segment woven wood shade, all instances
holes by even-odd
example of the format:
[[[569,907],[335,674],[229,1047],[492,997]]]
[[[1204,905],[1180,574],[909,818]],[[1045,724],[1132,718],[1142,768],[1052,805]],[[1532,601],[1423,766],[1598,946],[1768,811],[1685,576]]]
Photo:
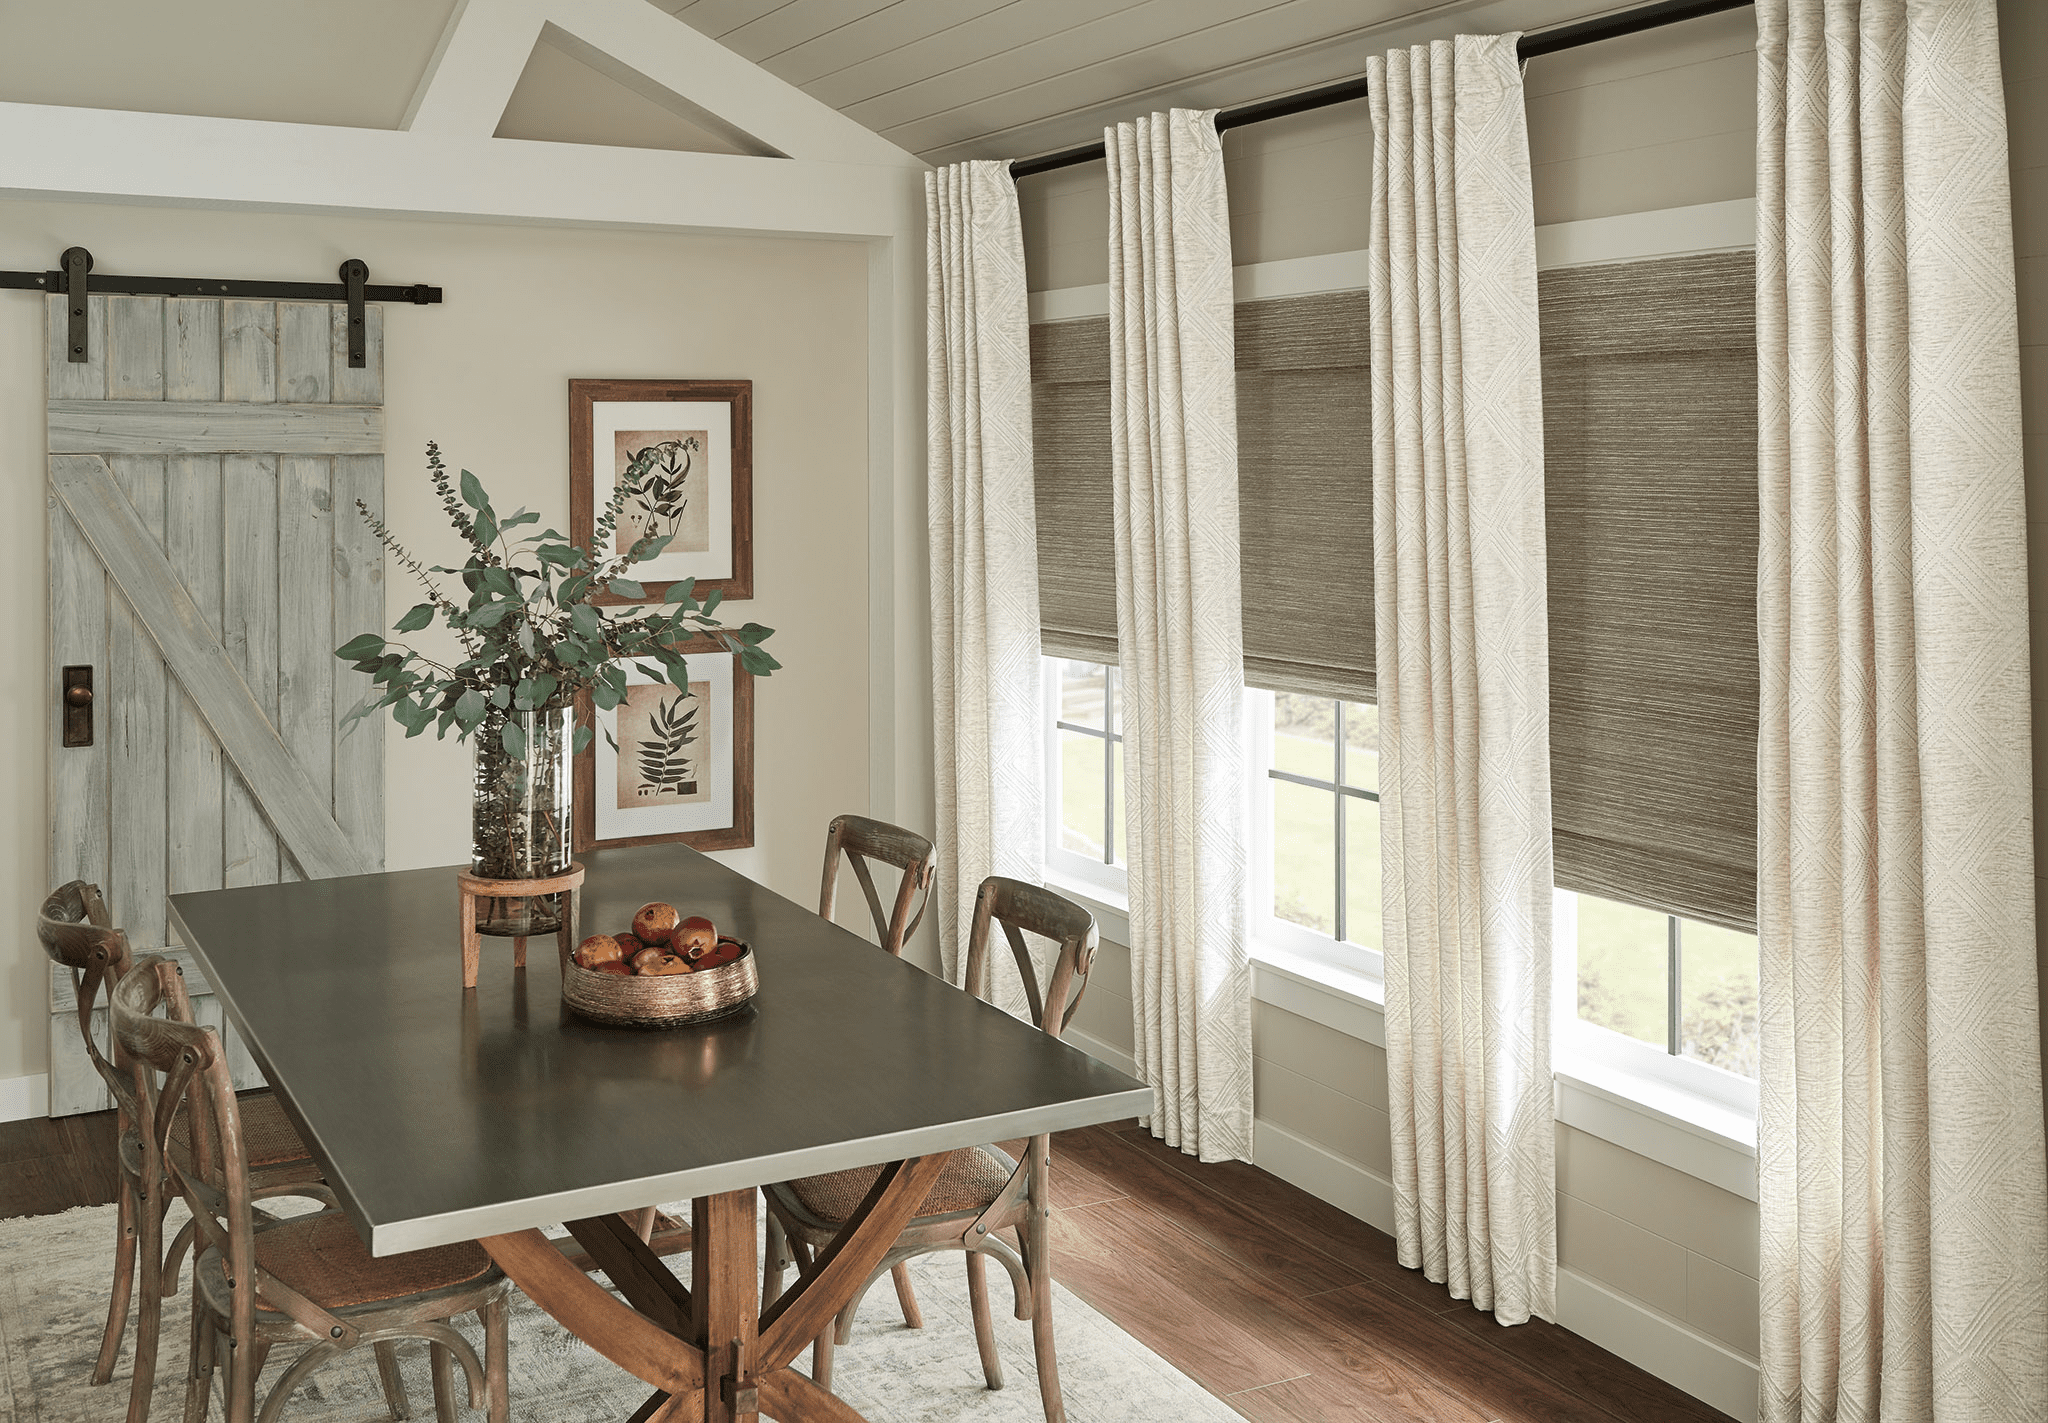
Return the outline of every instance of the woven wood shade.
[[[1248,685],[1360,701],[1373,699],[1372,551],[1368,347],[1364,292],[1343,292],[1238,304],[1235,308],[1244,672]],[[1116,661],[1115,592],[1110,464],[1107,320],[1093,319],[1037,325],[1032,332],[1034,460],[1040,533],[1041,641],[1045,653],[1102,662]]]
[[[1757,581],[1757,395],[1753,257],[1742,252],[1557,270],[1540,277],[1550,631],[1551,758],[1555,879],[1561,886],[1751,932],[1756,925]]]

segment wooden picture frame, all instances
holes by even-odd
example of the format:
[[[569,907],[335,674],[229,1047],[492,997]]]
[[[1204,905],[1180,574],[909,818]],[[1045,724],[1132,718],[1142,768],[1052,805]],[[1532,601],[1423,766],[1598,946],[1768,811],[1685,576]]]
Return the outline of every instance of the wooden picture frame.
[[[572,379],[569,383],[570,471],[570,540],[589,548],[599,511],[605,507],[631,450],[658,439],[680,438],[698,443],[671,460],[670,476],[683,486],[679,508],[627,510],[614,536],[615,549],[597,550],[601,557],[626,550],[649,517],[676,537],[666,551],[636,568],[630,576],[645,588],[648,602],[660,602],[674,582],[694,576],[696,596],[716,590],[729,602],[753,597],[751,382],[746,380],[664,380]],[[631,604],[634,600],[602,591],[593,600],[605,604]],[[699,489],[689,490],[691,479],[702,479]]]
[[[679,708],[680,690],[640,675],[630,660],[625,662],[629,683],[628,701],[613,711],[598,711],[588,690],[578,696],[576,720],[597,732],[574,759],[573,818],[576,850],[678,842],[703,851],[748,848],[754,844],[754,681],[735,655],[706,635],[669,644],[688,658],[693,695]],[[690,785],[689,799],[666,800],[658,786],[635,772],[636,753],[642,750],[631,726],[662,729],[694,707],[701,712],[708,701],[711,745],[703,754],[709,764],[678,785]],[[620,739],[617,752],[606,739],[605,731]],[[651,796],[644,802],[629,803],[628,796]],[[620,736],[620,721],[628,722],[627,734]],[[640,698],[635,689],[653,689]]]

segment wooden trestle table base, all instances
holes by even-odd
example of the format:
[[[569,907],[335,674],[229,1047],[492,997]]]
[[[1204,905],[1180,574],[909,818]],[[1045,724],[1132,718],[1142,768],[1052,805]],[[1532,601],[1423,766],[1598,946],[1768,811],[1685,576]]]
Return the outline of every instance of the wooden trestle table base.
[[[789,1366],[833,1321],[879,1264],[941,1173],[947,1156],[938,1154],[892,1164],[884,1172],[837,1242],[765,1312],[760,1309],[755,1188],[693,1200],[692,1282],[686,1287],[618,1215],[570,1222],[571,1233],[618,1288],[624,1304],[575,1266],[538,1229],[490,1237],[479,1242],[528,1297],[577,1337],[654,1390],[630,1423],[748,1420],[764,1414],[783,1423],[861,1423],[853,1407]]]

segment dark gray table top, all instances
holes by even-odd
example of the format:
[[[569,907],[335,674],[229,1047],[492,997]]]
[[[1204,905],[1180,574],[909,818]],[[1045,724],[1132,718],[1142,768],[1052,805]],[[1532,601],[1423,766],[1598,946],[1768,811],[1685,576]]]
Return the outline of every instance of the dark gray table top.
[[[758,955],[761,990],[750,1013],[715,1024],[658,1032],[604,1028],[563,1008],[553,939],[531,940],[527,970],[512,969],[510,941],[485,939],[478,989],[463,992],[452,867],[172,896],[172,916],[224,1007],[375,1255],[384,1255],[801,1176],[1138,1115],[1152,1109],[1149,1088],[830,924],[708,857],[676,845],[586,852],[582,933],[623,930],[640,904],[663,899],[749,941]]]

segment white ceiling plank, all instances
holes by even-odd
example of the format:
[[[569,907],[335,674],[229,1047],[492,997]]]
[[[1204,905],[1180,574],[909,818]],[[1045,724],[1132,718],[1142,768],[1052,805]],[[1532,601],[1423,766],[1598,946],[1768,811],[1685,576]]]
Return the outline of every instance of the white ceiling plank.
[[[400,128],[426,133],[490,135],[496,128],[539,37],[545,17],[541,0],[459,0],[427,65]]]
[[[1164,107],[1232,107],[1361,75],[1369,56],[1395,47],[1468,33],[1534,29],[1566,22],[1613,6],[1591,6],[1587,0],[1455,0],[1424,15],[1396,15],[1347,34],[1199,71],[1163,67],[1164,77],[1152,82],[1112,82],[1105,64],[1005,94],[947,116],[945,123],[911,122],[888,131],[888,136],[936,164],[973,158],[1022,157],[1099,141],[1106,125]]]
[[[863,18],[789,48],[775,56],[770,67],[779,75],[808,89],[815,80],[1000,9],[1028,6],[1037,0],[898,0],[894,3]]]
[[[873,98],[844,104],[846,113],[880,132],[973,108],[968,123],[1026,112],[1046,95],[1065,108],[1074,97],[1137,89],[1170,77],[1200,75],[1307,44],[1323,44],[1358,29],[1361,19],[1374,19],[1406,0],[1380,0],[1365,6],[1357,0],[1259,0],[1255,8],[1244,0],[1148,0],[1142,4],[1107,14],[997,54],[927,74],[912,83]]]
[[[815,39],[834,37],[856,22],[897,4],[899,0],[793,0],[774,9],[754,16],[741,25],[719,37],[720,41],[748,58],[764,63],[793,47]],[[771,71],[781,72],[770,64]]]
[[[794,0],[740,0],[697,0],[677,14],[694,28],[710,37],[724,41],[734,32],[754,20],[788,7]]]
[[[848,112],[852,105],[904,90],[979,62],[1000,65],[1019,52],[1037,44],[1053,53],[1052,63],[1062,69],[1094,57],[1084,37],[1089,27],[1114,15],[1147,6],[1152,0],[1030,0],[1030,4],[1005,4],[979,16],[949,24],[806,84],[806,91]],[[1168,24],[1178,27],[1182,15],[1169,11]],[[1155,11],[1149,21],[1156,24],[1160,17]]]
[[[778,153],[819,162],[917,165],[918,160],[865,127],[736,54],[700,32],[638,0],[543,0],[546,21]]]

